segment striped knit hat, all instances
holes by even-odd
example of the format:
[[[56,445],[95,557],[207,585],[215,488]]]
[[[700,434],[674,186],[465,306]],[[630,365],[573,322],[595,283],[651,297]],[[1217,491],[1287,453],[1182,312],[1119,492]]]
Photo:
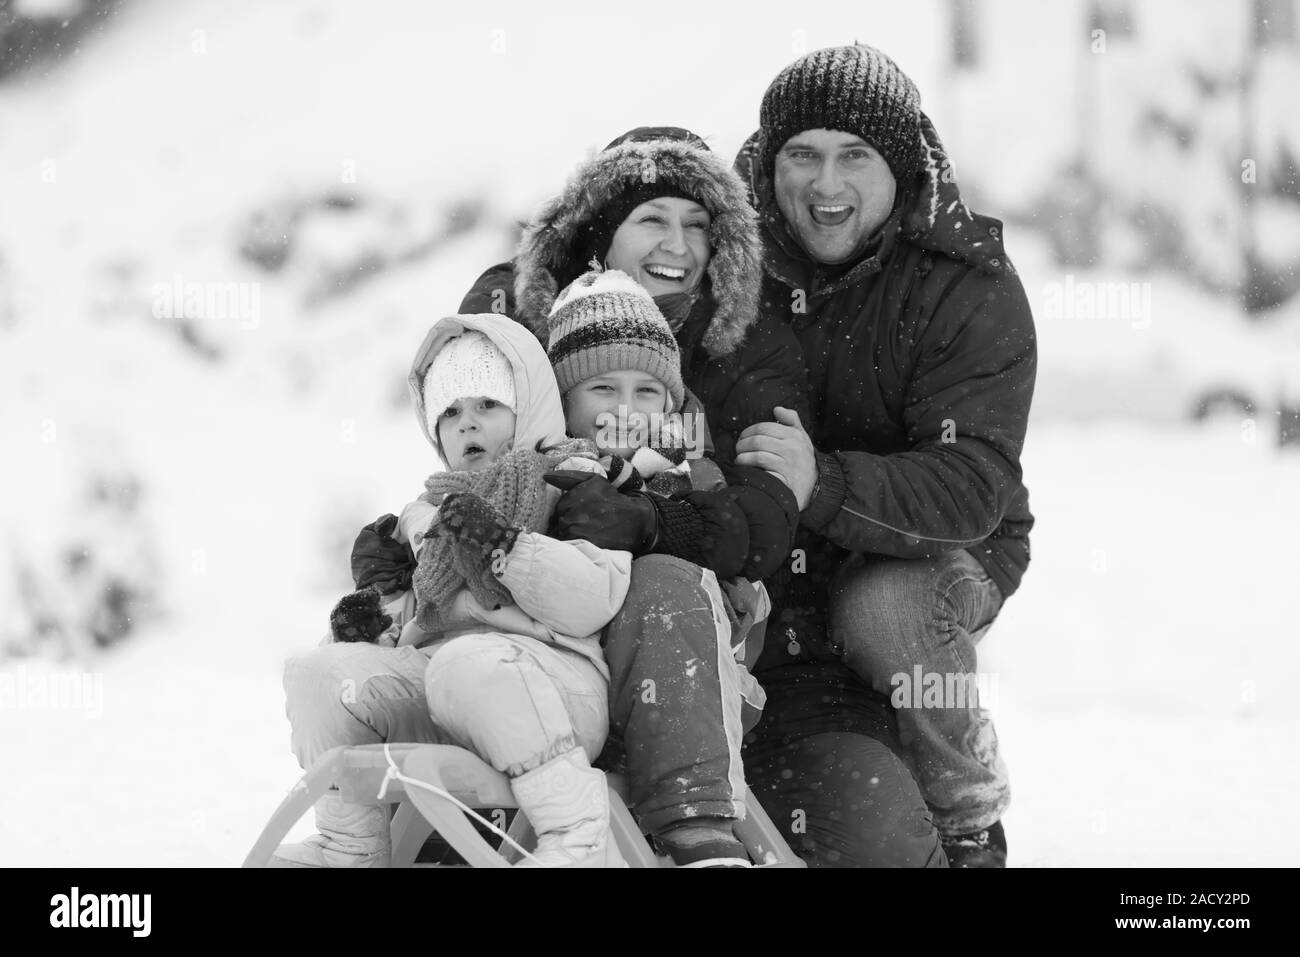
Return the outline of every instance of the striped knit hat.
[[[761,156],[765,169],[772,171],[776,154],[790,138],[808,129],[828,129],[854,134],[869,142],[883,157],[897,181],[904,182],[919,170],[924,153],[920,127],[920,95],[915,85],[888,56],[873,47],[859,44],[815,50],[789,65],[772,81],[763,98],[760,110]]]
[[[583,381],[615,370],[634,369],[648,373],[664,384],[672,400],[670,410],[682,408],[684,396],[679,347],[669,326],[649,294],[627,274],[616,270],[586,272],[558,294],[549,316],[548,355],[562,396]]]

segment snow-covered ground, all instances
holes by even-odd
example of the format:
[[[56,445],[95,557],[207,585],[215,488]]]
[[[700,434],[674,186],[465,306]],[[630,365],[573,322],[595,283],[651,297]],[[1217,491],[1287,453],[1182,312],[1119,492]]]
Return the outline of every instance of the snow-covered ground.
[[[1014,866],[1109,865],[1294,865],[1300,842],[1287,823],[1300,778],[1294,755],[1300,722],[1290,697],[1300,670],[1293,612],[1295,565],[1282,546],[1300,535],[1293,495],[1300,484],[1300,456],[1283,462],[1263,444],[1243,445],[1234,426],[1216,431],[1046,425],[1036,428],[1025,464],[1039,517],[1032,570],[988,638],[981,668],[996,675],[998,729],[1013,776],[1014,803],[1006,818]],[[277,560],[241,552],[209,558],[210,585],[189,584],[199,607],[139,638],[93,667],[102,672],[102,716],[75,710],[0,710],[0,733],[10,767],[0,804],[3,864],[225,865],[238,863],[299,771],[290,754],[278,672],[283,656],[316,640],[332,593],[274,583],[276,567],[296,554],[281,546]],[[273,483],[267,494],[289,493],[287,480]],[[287,454],[273,465],[288,470]]]
[[[0,88],[0,129],[24,131],[0,143],[0,457],[7,475],[0,503],[0,571],[20,555],[45,574],[60,562],[53,545],[83,537],[157,582],[158,612],[121,647],[62,662],[12,658],[0,664],[0,737],[9,768],[0,787],[0,864],[236,865],[299,770],[290,754],[279,677],[284,656],[315,643],[346,580],[349,538],[361,524],[407,501],[433,463],[404,402],[404,366],[430,320],[453,308],[477,271],[509,254],[509,224],[555,187],[583,154],[631,124],[673,122],[702,130],[725,155],[751,130],[764,83],[797,52],[859,36],[890,50],[926,90],[939,79],[938,3],[901,19],[808,3],[799,22],[692,12],[694,56],[726,60],[725,96],[712,61],[693,70],[671,16],[638,22],[635,44],[656,82],[624,77],[630,52],[610,37],[602,5],[563,16],[519,4],[462,11],[453,22],[434,4],[332,5],[304,0],[230,10],[212,0],[135,0],[72,60],[43,79]],[[1270,409],[1191,425],[1186,413],[1204,387],[1222,384],[1300,400],[1300,311],[1247,328],[1229,305],[1173,275],[1061,274],[1038,239],[1012,228],[1007,242],[1035,307],[1041,352],[1038,394],[1024,466],[1037,518],[1033,566],[986,643],[980,669],[997,675],[995,712],[1016,795],[1007,819],[1013,866],[1293,864],[1300,845],[1284,814],[1300,784],[1294,753],[1300,719],[1284,702],[1300,671],[1300,632],[1288,603],[1298,569],[1290,544],[1300,536],[1300,449],[1276,450]],[[307,215],[285,268],[269,274],[236,254],[252,214],[341,190],[362,197],[361,209]],[[152,308],[178,276],[182,282],[241,283],[257,309],[191,316],[190,331]],[[132,537],[85,503],[84,476],[138,475],[141,505],[131,524],[148,556],[106,546]],[[396,259],[426,237],[438,246],[347,294],[309,304],[321,275],[367,254]],[[1066,297],[1114,283],[1148,283],[1124,309],[1065,307]],[[477,228],[448,237],[449,209],[475,198],[485,207]],[[13,619],[15,581],[4,579],[0,633]],[[557,125],[551,103],[566,95],[574,105]],[[36,695],[74,695],[49,708]]]

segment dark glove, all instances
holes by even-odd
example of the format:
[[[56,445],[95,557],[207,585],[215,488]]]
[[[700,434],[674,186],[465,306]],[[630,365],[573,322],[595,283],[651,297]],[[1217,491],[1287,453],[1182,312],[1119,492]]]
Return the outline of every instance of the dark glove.
[[[363,528],[357,537],[351,553],[351,571],[356,586],[360,591],[374,586],[382,595],[411,589],[416,562],[413,552],[408,544],[398,541],[392,536],[399,522],[396,516],[387,514]]]
[[[330,625],[335,640],[339,642],[375,642],[379,635],[392,625],[392,618],[381,611],[381,600],[379,590],[372,588],[366,588],[345,596],[341,599],[330,614]]]
[[[656,509],[649,497],[642,493],[623,494],[598,475],[581,471],[559,470],[545,473],[544,478],[548,483],[564,492],[556,506],[552,526],[559,539],[583,539],[601,548],[631,551],[635,556],[652,550],[657,539],[658,522]]]
[[[507,518],[480,496],[468,491],[449,495],[443,499],[436,521],[430,529],[430,535],[449,536],[462,554],[498,559],[508,555],[523,529],[510,524]]]

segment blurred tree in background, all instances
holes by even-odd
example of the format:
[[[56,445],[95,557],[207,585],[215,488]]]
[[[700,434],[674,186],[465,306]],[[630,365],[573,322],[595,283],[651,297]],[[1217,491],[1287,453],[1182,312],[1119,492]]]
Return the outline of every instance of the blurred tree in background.
[[[92,30],[117,8],[122,0],[0,0],[0,82],[9,76],[73,53],[83,36]]]
[[[1170,268],[1222,296],[1235,298],[1248,316],[1269,313],[1300,291],[1300,196],[1295,169],[1300,150],[1300,113],[1294,109],[1294,91],[1300,79],[1300,50],[1297,46],[1295,0],[1257,0],[1208,10],[1223,35],[1212,44],[1175,43],[1175,25],[1167,19],[1183,10],[1118,0],[1086,0],[1084,42],[1078,43],[1074,96],[1076,147],[1058,165],[1024,221],[1045,232],[1061,267]],[[972,31],[971,0],[952,0],[964,13],[952,17],[958,31]],[[957,44],[958,59],[973,63],[973,53]]]

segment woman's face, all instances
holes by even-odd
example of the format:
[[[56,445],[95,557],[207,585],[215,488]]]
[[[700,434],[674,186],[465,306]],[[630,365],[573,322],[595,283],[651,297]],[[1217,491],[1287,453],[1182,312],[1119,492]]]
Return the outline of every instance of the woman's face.
[[[709,238],[710,216],[703,207],[691,200],[674,197],[659,197],[635,207],[615,233],[605,260],[606,267],[627,273],[653,296],[692,291],[697,287],[708,265],[711,253]]]

